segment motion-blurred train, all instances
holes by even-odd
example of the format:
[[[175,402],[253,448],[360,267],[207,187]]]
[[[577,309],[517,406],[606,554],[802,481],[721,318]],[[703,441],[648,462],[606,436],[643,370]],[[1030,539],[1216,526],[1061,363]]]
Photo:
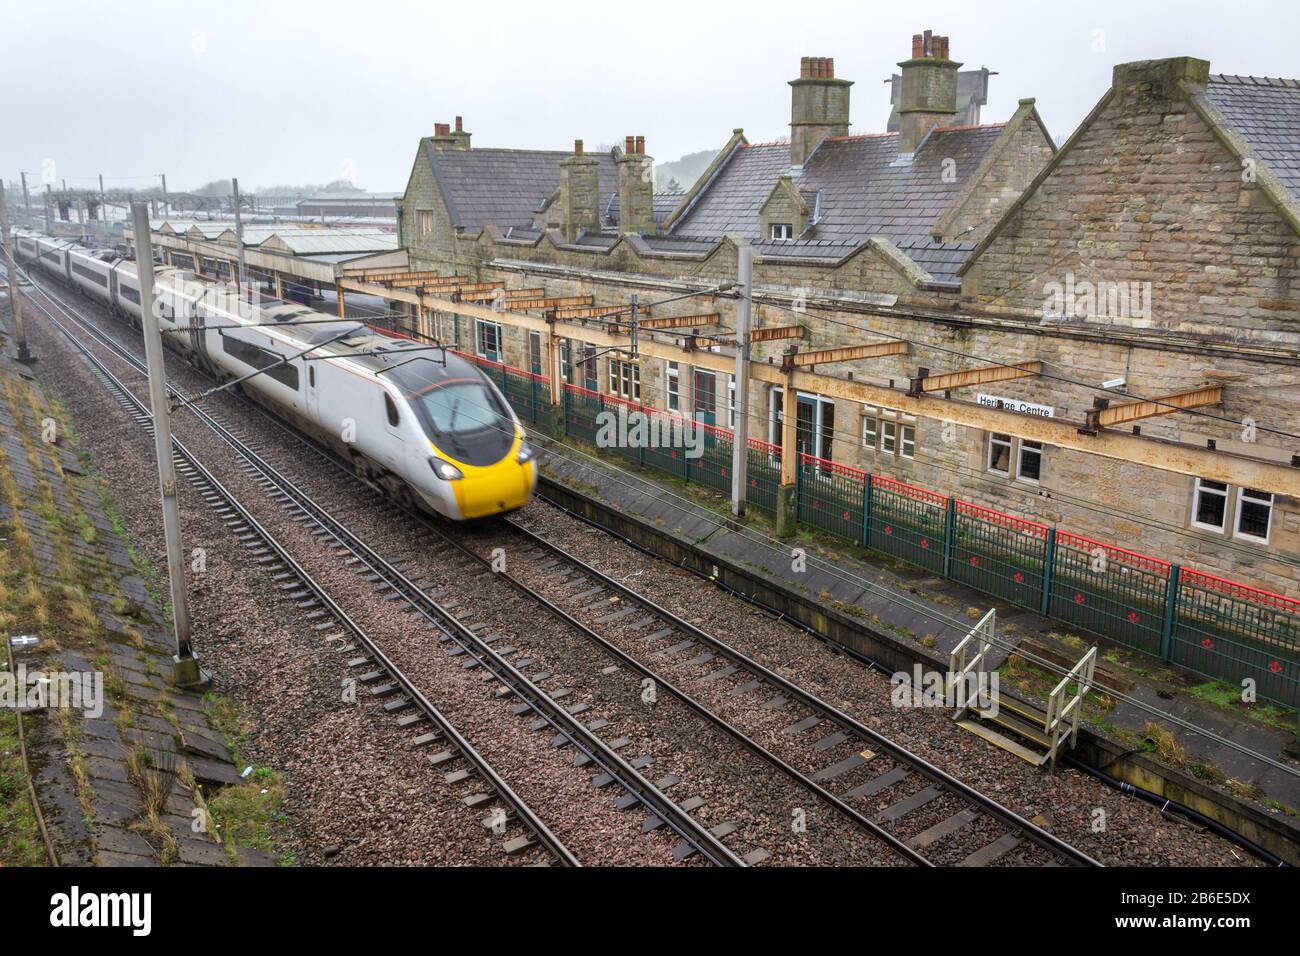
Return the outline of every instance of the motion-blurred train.
[[[356,321],[336,320],[299,305],[249,294],[240,296],[234,287],[200,281],[191,273],[165,266],[155,266],[155,298],[164,341],[194,365],[220,380],[245,379],[238,388],[350,458],[359,475],[382,486],[406,506],[418,502],[453,521],[482,518],[517,510],[529,501],[537,483],[537,461],[521,424],[502,394],[477,366],[454,353],[439,349],[414,350],[418,343],[382,332]],[[141,318],[141,298],[135,262],[60,239],[18,232],[14,246],[20,261],[44,270],[105,305],[138,328]]]

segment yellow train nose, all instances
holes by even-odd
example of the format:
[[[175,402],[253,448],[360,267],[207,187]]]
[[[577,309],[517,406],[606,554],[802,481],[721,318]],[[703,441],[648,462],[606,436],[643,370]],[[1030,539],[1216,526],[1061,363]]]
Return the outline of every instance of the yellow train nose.
[[[527,504],[535,483],[534,462],[530,461],[520,465],[511,458],[496,465],[483,468],[468,469],[463,479],[451,482],[462,519],[478,518],[519,508]]]

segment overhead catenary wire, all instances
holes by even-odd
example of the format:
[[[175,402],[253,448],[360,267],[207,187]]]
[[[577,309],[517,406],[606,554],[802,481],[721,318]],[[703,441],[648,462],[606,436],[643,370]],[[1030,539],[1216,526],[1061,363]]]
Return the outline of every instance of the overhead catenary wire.
[[[1215,537],[1144,515],[1136,515],[1107,507],[1058,489],[1045,494],[1021,480],[1009,480],[971,468],[948,464],[934,456],[914,457],[908,459],[968,481],[978,481],[999,492],[1012,491],[1027,498],[1054,501],[1109,518],[1119,518],[1205,546],[1253,557],[1259,551],[1226,535]],[[738,413],[743,406],[752,421],[766,423],[770,429],[775,421],[771,409],[752,399],[743,399],[733,394],[729,398],[735,400],[735,407],[727,410]],[[823,440],[829,438],[833,445],[857,453],[865,446],[846,429],[833,428],[828,436],[822,431]],[[388,319],[404,317],[402,312],[380,312],[360,306],[354,306],[359,314]],[[669,395],[666,389],[642,380],[639,384],[640,389],[662,398],[666,406]],[[1279,553],[1273,556],[1279,563],[1300,569],[1300,559]],[[576,366],[585,366],[604,352],[595,356],[571,355],[569,361]],[[642,330],[643,335],[662,335],[670,339],[685,337],[660,330]],[[300,283],[288,283],[298,288],[309,289]],[[603,352],[621,351],[617,349],[607,349]],[[668,414],[679,414],[668,409]]]
[[[562,445],[554,439],[534,432],[533,436],[562,460],[579,467],[585,467],[580,457],[600,468],[602,474],[613,482],[643,495],[647,486],[653,487],[655,496],[675,499],[689,512],[718,529],[737,534],[784,558],[790,557],[789,545],[772,537],[731,522],[726,523],[671,490],[636,479],[606,465],[594,456],[568,445]],[[1112,698],[1293,776],[1300,776],[1300,769],[1294,768],[1176,715],[1158,709],[1094,679],[1092,687]],[[806,555],[807,561],[833,577],[881,597],[888,602],[918,612],[962,636],[969,630],[969,622],[952,617],[894,591],[887,586],[861,576],[849,574],[814,555]],[[1069,669],[1018,647],[995,634],[990,640],[994,645],[1029,661],[1049,672],[1063,677],[1069,675]],[[37,284],[38,289],[70,317],[74,314],[62,301]],[[19,274],[35,284],[26,270],[19,269]],[[480,420],[488,427],[503,428],[497,423]],[[553,451],[558,444],[565,452]]]

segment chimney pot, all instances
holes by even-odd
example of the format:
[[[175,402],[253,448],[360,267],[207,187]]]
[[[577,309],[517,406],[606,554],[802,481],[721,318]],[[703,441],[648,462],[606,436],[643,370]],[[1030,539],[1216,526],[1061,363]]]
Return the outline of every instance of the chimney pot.
[[[625,147],[624,152],[629,155],[633,154],[635,150],[635,137],[630,135],[625,137]]]
[[[463,129],[462,118],[459,114],[455,118],[455,130],[460,133]]]
[[[637,136],[635,140],[636,153],[642,156],[645,152],[645,143],[644,136]]]
[[[806,56],[801,58],[800,65],[800,78],[807,78],[811,76],[811,58]]]
[[[915,34],[912,39],[912,59],[921,58],[924,54],[924,39],[922,34]]]
[[[583,155],[583,139],[575,139],[574,144],[574,154],[578,156]]]
[[[827,58],[826,62],[827,74],[826,74],[828,78],[834,78],[835,74],[834,67],[834,58]]]

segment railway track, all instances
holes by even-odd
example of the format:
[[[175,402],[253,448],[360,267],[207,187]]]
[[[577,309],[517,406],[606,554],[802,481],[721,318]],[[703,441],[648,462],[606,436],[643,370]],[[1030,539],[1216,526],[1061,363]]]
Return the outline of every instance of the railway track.
[[[179,439],[174,440],[175,467],[248,550],[249,557],[259,565],[303,614],[304,618],[337,653],[358,655],[375,668],[368,677],[380,675],[400,692],[401,708],[386,703],[385,710],[396,714],[399,725],[417,734],[412,743],[423,746],[439,743],[448,757],[443,761],[452,784],[462,784],[458,794],[467,807],[490,812],[484,822],[500,839],[501,850],[509,857],[534,858],[538,865],[580,866],[577,858],[453,724],[384,653],[375,640],[339,605],[330,592],[296,561],[286,548]],[[145,404],[48,309],[32,296],[27,300],[72,342],[98,378],[136,423],[152,434],[153,416]],[[66,310],[66,305],[33,283],[43,294]]]
[[[697,853],[713,865],[744,866],[762,859],[750,852],[748,861],[728,848],[721,838],[660,789],[677,782],[663,777],[653,782],[637,769],[650,761],[627,760],[618,753],[619,748],[596,735],[603,721],[580,720],[574,708],[562,702],[565,688],[549,692],[540,687],[539,675],[529,676],[493,647],[494,635],[486,635],[439,602],[426,581],[407,576],[398,565],[369,546],[328,509],[298,489],[297,484],[264,459],[255,448],[201,407],[188,406],[205,426],[233,449],[246,473],[283,506],[314,526],[313,533],[331,538],[331,545],[349,565],[379,585],[389,600],[399,596],[457,653],[469,656],[518,700],[512,709],[515,716],[535,714],[534,728],[548,728],[576,751],[575,765],[594,768],[601,786],[616,784],[659,825],[668,825],[682,840],[674,855],[681,860]],[[415,688],[372,639],[365,641],[349,664],[372,694],[385,698],[384,708],[397,714],[413,705]],[[75,314],[69,306],[37,283],[36,287],[65,313],[67,319],[141,375],[145,365],[136,355]],[[108,370],[64,323],[40,305],[36,306],[101,372]],[[479,774],[478,768],[448,770],[448,783],[460,783]],[[430,756],[440,769],[459,753],[450,749]],[[255,561],[276,568],[272,556],[253,547]],[[531,845],[516,839],[506,843],[509,851],[517,854]],[[113,378],[113,390],[125,389],[135,404],[140,402],[121,381]],[[291,562],[286,550],[280,547],[276,553]],[[423,745],[434,742],[423,735],[417,738]],[[355,650],[343,642],[341,650]],[[307,574],[295,561],[292,567]]]
[[[509,519],[507,536],[488,536],[481,546],[489,551],[513,537],[525,554],[555,582],[575,577],[595,584],[622,606],[645,612],[654,621],[630,637],[650,655],[696,653],[705,680],[718,674],[718,695],[747,703],[746,712],[768,723],[773,712],[783,715],[780,734],[791,746],[782,748],[787,760],[824,785],[841,803],[863,807],[869,801],[879,807],[870,818],[892,835],[906,833],[898,841],[931,862],[926,853],[941,846],[949,847],[961,833],[983,831],[989,839],[954,862],[969,866],[990,865],[1027,843],[1042,850],[1040,864],[1098,866],[1094,859],[949,774],[696,625],[539,534],[514,517]],[[908,826],[913,819],[946,800],[950,811],[928,827]],[[543,556],[559,563],[544,568]]]
[[[1096,861],[665,608],[513,520],[474,547],[436,522],[420,516],[423,539],[459,556],[451,575],[465,574],[488,586],[503,582],[579,632],[613,660],[671,694],[704,721],[732,738],[816,799],[911,863],[928,866],[937,862],[988,865],[1007,860],[1044,864],[1096,865]],[[426,591],[419,576],[410,578],[351,531],[209,413],[197,409],[203,421],[234,448],[251,476],[286,506],[300,511],[384,592],[385,599],[407,601],[431,622],[444,626],[455,653],[469,655],[465,666],[481,666],[519,698],[516,713],[536,712],[536,729],[550,728],[626,789],[619,806],[644,805],[655,826],[667,821],[682,837],[681,858],[700,851],[711,863],[755,863],[767,858],[764,850],[739,858],[721,842],[735,827],[702,828],[660,791],[591,734],[580,733],[581,722],[563,719],[568,712]],[[644,658],[678,656],[694,648],[698,673],[690,682],[715,699],[719,694],[749,702],[748,717],[790,713],[796,717],[782,730],[778,754],[647,663]],[[351,476],[349,465],[276,419],[277,427]],[[526,574],[509,574],[493,568],[492,553],[507,553],[525,560]],[[976,847],[954,859],[949,849],[964,835],[975,837]],[[138,361],[117,343],[104,343],[138,367]],[[678,782],[666,776],[656,783],[670,786]],[[613,613],[602,601],[618,603]]]

